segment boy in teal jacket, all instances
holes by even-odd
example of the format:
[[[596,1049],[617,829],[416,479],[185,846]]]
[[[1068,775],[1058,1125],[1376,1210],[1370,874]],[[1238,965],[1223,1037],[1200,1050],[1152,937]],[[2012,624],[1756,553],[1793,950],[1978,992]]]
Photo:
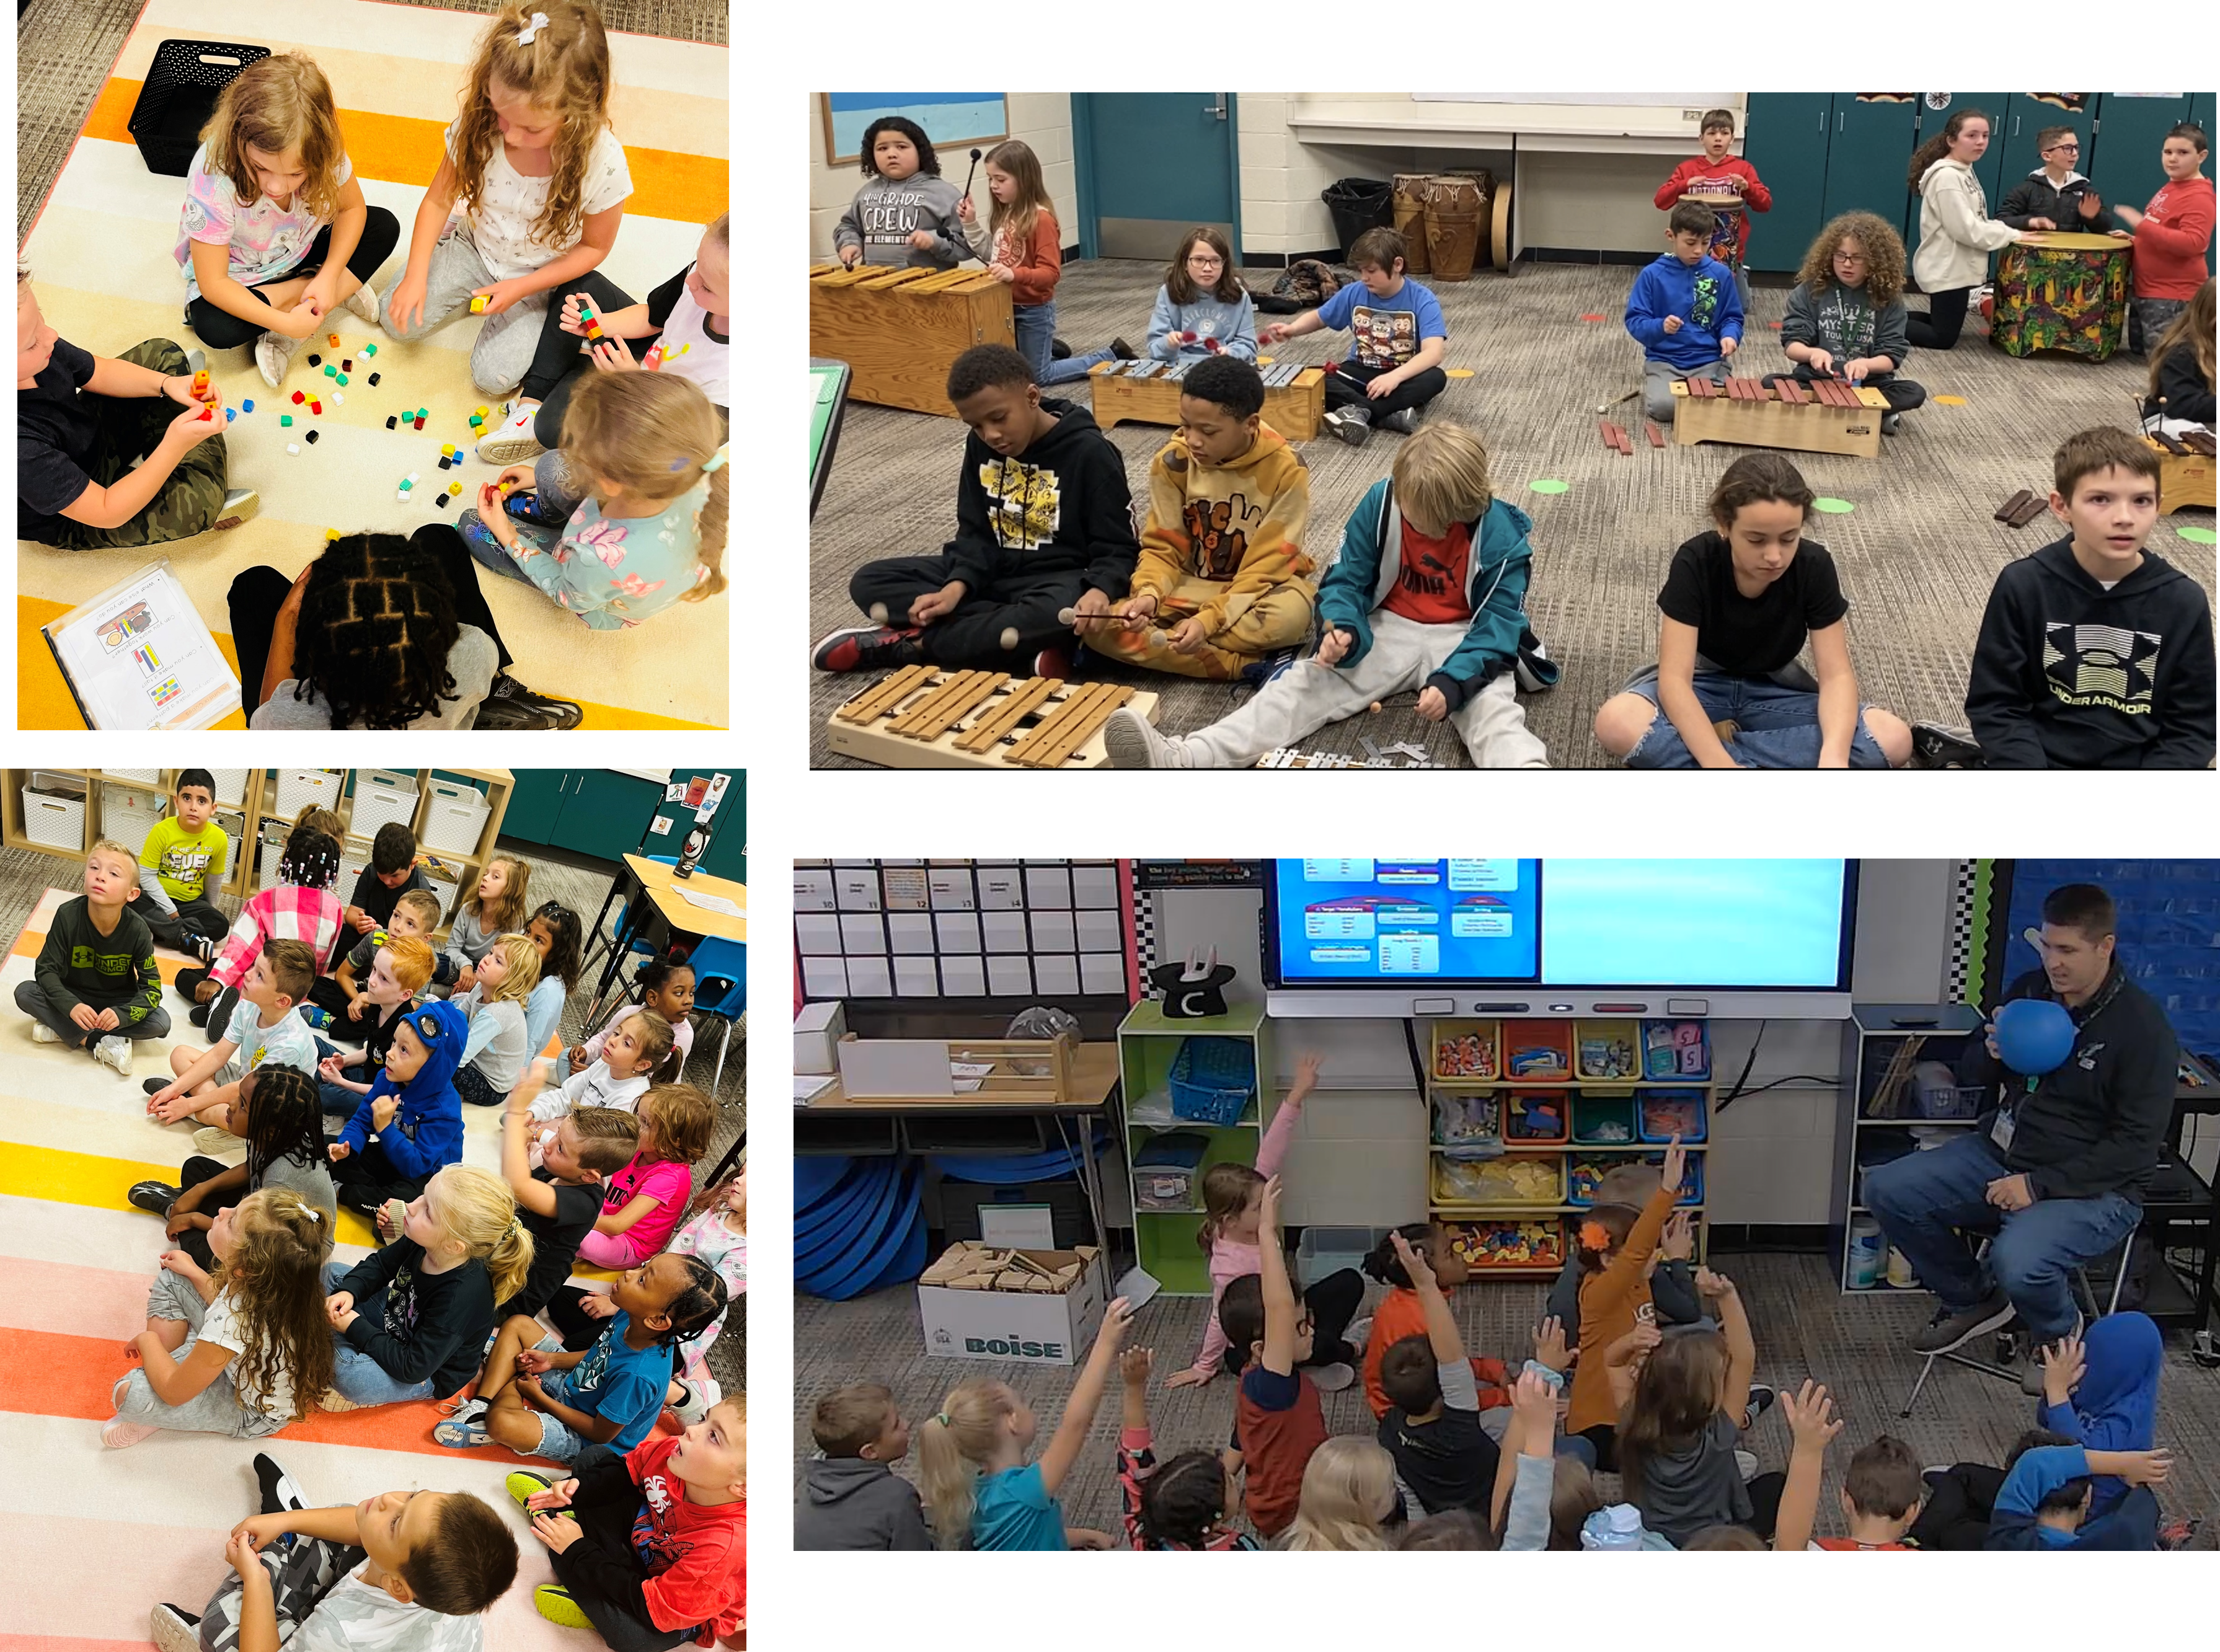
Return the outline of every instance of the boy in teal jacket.
[[[1315,658],[1294,663],[1229,717],[1187,736],[1166,737],[1138,714],[1121,708],[1105,726],[1111,762],[1120,768],[1240,767],[1396,693],[1415,690],[1422,718],[1453,721],[1476,767],[1547,767],[1544,746],[1527,731],[1515,689],[1537,690],[1555,683],[1559,671],[1529,626],[1524,603],[1531,570],[1530,519],[1492,494],[1486,450],[1473,433],[1453,424],[1428,424],[1401,446],[1388,479],[1375,483],[1356,505],[1319,591],[1319,644]]]

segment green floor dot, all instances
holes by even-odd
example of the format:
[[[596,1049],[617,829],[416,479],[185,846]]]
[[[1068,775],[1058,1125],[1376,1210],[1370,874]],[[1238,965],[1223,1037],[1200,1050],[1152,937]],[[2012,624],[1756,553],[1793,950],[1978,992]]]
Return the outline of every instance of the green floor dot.
[[[1832,514],[1850,513],[1855,507],[1849,502],[1838,498],[1822,496],[1813,499],[1813,508],[1821,513]]]
[[[2176,528],[2177,534],[2183,539],[2202,544],[2214,544],[2217,536],[2214,529],[2192,526]]]
[[[1541,479],[1530,483],[1530,490],[1536,493],[1549,495],[1561,494],[1568,490],[1569,484],[1562,480],[1554,479]]]

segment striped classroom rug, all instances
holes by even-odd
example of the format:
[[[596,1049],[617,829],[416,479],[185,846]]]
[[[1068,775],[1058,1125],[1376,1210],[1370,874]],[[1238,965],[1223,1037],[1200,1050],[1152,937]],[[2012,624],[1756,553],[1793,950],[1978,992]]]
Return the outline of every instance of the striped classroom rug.
[[[402,241],[371,283],[382,295],[400,276],[416,209],[437,168],[481,16],[357,0],[148,0],[24,246],[42,311],[65,340],[108,356],[154,336],[196,346],[183,321],[184,286],[174,259],[184,180],[148,172],[126,127],[159,42],[176,36],[311,53],[331,83],[352,161],[367,201],[396,214]],[[18,541],[18,723],[28,729],[84,726],[38,628],[163,555],[167,556],[229,655],[225,593],[238,570],[261,563],[293,575],[321,548],[326,528],[408,533],[433,514],[430,483],[444,442],[470,447],[467,415],[486,400],[470,383],[467,352],[482,323],[465,316],[415,344],[397,343],[343,309],[333,324],[348,355],[375,341],[381,386],[355,374],[344,408],[326,398],[319,444],[289,457],[277,417],[293,390],[332,385],[297,352],[282,392],[269,390],[245,349],[211,352],[210,369],[232,408],[254,399],[226,434],[232,483],[260,491],[261,514],[239,529],[147,549],[68,552]],[[603,274],[640,298],[693,259],[702,227],[726,209],[729,53],[720,47],[612,33],[613,119],[636,186]],[[727,598],[672,607],[639,633],[589,631],[523,584],[489,575],[483,588],[522,680],[536,690],[585,704],[589,728],[725,727],[727,724]],[[458,475],[465,493],[442,513],[450,519],[495,470],[470,458]],[[384,419],[405,408],[430,409],[424,431],[387,432]],[[397,478],[421,471],[416,504],[395,502]]]
[[[191,1150],[191,1125],[159,1126],[147,1117],[141,1078],[167,1074],[170,1046],[204,1047],[204,1035],[185,1019],[190,1003],[172,989],[164,999],[176,1027],[171,1038],[140,1040],[129,1079],[58,1044],[35,1044],[12,995],[29,978],[51,915],[69,892],[47,889],[0,970],[0,1549],[9,1554],[10,1582],[0,1652],[115,1652],[148,1645],[147,1610],[165,1599],[197,1611],[226,1574],[224,1534],[258,1505],[252,1457],[265,1449],[293,1474],[313,1504],[338,1505],[399,1487],[472,1492],[502,1512],[517,1535],[521,1562],[517,1582],[485,1618],[488,1649],[577,1648],[585,1638],[542,1620],[532,1605],[531,1588],[553,1578],[545,1549],[503,1488],[509,1467],[524,1461],[500,1448],[452,1452],[430,1439],[439,1413],[430,1401],[311,1417],[264,1443],[165,1432],[122,1451],[103,1447],[113,1383],[134,1367],[123,1348],[145,1326],[147,1289],[165,1244],[159,1222],[128,1204],[126,1191],[140,1179],[171,1180]],[[465,1162],[498,1170],[499,1109],[465,1108]],[[341,1212],[335,1256],[350,1262],[367,1253],[373,1237],[363,1218]],[[157,955],[165,983],[191,960],[162,949]],[[611,1278],[604,1270],[580,1269],[579,1281]],[[97,1587],[88,1568],[99,1556]]]

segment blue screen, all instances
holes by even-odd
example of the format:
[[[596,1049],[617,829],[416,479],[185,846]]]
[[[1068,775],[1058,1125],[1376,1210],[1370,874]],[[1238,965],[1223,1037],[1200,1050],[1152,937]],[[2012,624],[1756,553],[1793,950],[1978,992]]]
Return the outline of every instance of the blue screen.
[[[1843,987],[1845,860],[1277,860],[1273,920],[1282,985],[1531,982],[1563,987],[1664,987],[1832,989]]]

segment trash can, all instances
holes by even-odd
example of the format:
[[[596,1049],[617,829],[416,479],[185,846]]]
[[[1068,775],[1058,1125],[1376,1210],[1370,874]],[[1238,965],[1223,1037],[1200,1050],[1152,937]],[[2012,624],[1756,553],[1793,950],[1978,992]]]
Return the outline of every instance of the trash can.
[[[1389,181],[1347,177],[1336,182],[1320,193],[1331,217],[1338,240],[1344,259],[1356,239],[1368,229],[1388,226],[1392,221],[1392,184]]]

